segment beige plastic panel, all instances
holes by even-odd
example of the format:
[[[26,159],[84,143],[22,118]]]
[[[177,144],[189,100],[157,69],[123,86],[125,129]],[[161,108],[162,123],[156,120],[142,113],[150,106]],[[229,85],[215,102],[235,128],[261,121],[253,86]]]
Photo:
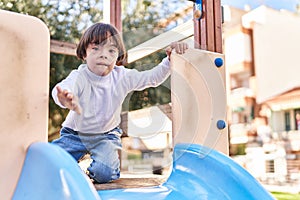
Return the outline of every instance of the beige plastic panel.
[[[1,199],[10,199],[13,193],[19,177],[28,146],[34,142],[39,141],[47,141],[48,97],[49,83],[49,35],[47,27],[41,21],[36,18],[6,11],[0,10],[0,53],[1,57],[0,62],[0,145],[1,152],[0,167],[0,189]]]
[[[226,123],[226,111],[227,107],[226,100],[225,77],[225,67],[223,66],[219,68],[215,66],[214,61],[217,58],[222,58],[224,62],[224,55],[197,49],[190,49],[183,55],[172,54],[171,61],[172,68],[171,83],[172,98],[173,130],[174,143],[191,143],[200,144],[208,147],[208,154],[210,149],[215,149],[228,155],[228,129],[218,129],[217,124],[218,120],[224,120]]]

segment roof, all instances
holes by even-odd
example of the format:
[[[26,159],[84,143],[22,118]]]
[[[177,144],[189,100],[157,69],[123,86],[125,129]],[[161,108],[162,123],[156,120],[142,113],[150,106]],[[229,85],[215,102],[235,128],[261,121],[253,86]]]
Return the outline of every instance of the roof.
[[[274,111],[299,108],[300,106],[300,88],[295,88],[278,95],[275,97],[264,102],[266,104]]]

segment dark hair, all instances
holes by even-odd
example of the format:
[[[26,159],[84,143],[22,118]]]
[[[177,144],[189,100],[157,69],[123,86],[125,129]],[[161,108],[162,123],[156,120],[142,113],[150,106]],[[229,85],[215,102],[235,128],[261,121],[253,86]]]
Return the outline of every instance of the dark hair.
[[[86,50],[89,44],[94,43],[98,44],[102,44],[107,42],[109,38],[113,39],[118,49],[119,53],[117,60],[117,65],[120,65],[126,63],[126,60],[127,56],[126,51],[121,35],[118,31],[113,25],[102,23],[96,23],[87,29],[82,36],[76,50],[77,56],[79,58],[83,60],[85,56],[86,58]]]

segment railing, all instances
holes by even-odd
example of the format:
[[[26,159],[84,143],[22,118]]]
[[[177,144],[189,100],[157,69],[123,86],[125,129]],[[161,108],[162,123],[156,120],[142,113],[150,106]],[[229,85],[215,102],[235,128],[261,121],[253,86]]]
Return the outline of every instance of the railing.
[[[246,155],[237,157],[233,156],[232,158],[234,159],[248,170],[258,180],[265,185],[270,186],[278,186],[277,191],[279,186],[286,189],[298,192],[300,192],[300,132],[295,132],[291,133],[287,133],[285,138],[284,136],[280,139],[274,139],[269,143],[262,146],[250,147],[246,147]]]

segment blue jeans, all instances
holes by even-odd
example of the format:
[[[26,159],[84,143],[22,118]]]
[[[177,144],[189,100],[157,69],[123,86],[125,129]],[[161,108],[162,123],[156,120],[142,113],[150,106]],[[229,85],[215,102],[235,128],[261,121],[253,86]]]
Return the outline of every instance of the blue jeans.
[[[108,132],[99,134],[90,134],[82,133],[78,132],[66,127],[63,127],[60,132],[60,138],[59,138],[51,143],[58,145],[64,149],[74,157],[77,161],[81,158],[86,154],[89,153],[91,157],[92,161],[91,165],[88,167],[89,175],[91,178],[100,183],[106,183],[119,178],[120,176],[120,162],[119,157],[118,150],[122,148],[121,141],[120,137],[123,131],[118,127]]]

